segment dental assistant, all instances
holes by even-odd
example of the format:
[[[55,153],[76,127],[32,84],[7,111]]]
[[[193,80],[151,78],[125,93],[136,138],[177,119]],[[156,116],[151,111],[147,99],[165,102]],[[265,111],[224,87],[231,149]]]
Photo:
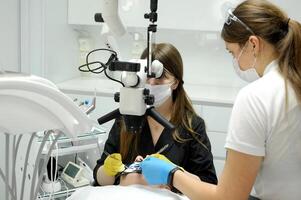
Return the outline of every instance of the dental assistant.
[[[276,6],[265,0],[247,0],[238,5],[233,11],[228,10],[228,15],[221,34],[226,44],[226,48],[233,57],[234,68],[239,76],[250,83],[239,92],[234,105],[231,117],[225,146],[227,150],[227,156],[223,172],[220,177],[218,185],[214,185],[192,179],[183,173],[181,169],[174,165],[154,157],[147,157],[141,164],[143,174],[149,184],[160,184],[164,183],[172,185],[191,199],[214,200],[220,199],[233,200],[255,199],[270,200],[299,200],[301,196],[301,60],[301,24],[290,18]]]

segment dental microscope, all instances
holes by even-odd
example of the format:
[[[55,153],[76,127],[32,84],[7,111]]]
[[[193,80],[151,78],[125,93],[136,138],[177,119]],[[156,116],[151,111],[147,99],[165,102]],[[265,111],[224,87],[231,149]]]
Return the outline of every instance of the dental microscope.
[[[115,102],[119,102],[119,107],[111,112],[99,118],[97,123],[103,124],[116,118],[123,117],[127,131],[131,133],[139,133],[143,126],[147,116],[150,116],[164,127],[171,130],[172,130],[176,127],[157,112],[153,106],[155,99],[148,89],[144,88],[147,78],[161,78],[163,71],[163,65],[157,60],[152,61],[152,50],[157,29],[156,23],[158,18],[157,10],[158,0],[150,0],[150,13],[145,13],[144,18],[149,20],[150,24],[147,28],[147,47],[148,53],[147,60],[132,60],[128,62],[118,60],[117,53],[112,50],[108,50],[112,52],[112,53],[109,59],[105,64],[98,61],[89,63],[88,57],[90,54],[87,55],[86,64],[80,67],[86,66],[89,70],[88,71],[93,72],[89,67],[90,64],[100,63],[103,68],[104,73],[108,78],[121,84],[122,86],[119,92],[115,93],[114,98]],[[115,36],[120,36],[126,32],[118,15],[118,0],[104,0],[102,3],[102,13],[95,13],[95,21],[100,22],[104,22]],[[113,72],[117,71],[121,72],[121,76],[120,81],[108,76],[107,69]]]

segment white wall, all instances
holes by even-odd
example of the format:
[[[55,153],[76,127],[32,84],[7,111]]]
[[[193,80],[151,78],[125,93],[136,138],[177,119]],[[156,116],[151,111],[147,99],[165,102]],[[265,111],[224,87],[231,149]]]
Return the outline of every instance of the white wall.
[[[232,57],[226,53],[223,42],[220,37],[219,32],[195,31],[164,30],[160,31],[159,29],[157,40],[159,42],[169,42],[175,45],[179,50],[183,58],[184,66],[184,81],[189,84],[220,85],[237,86],[241,86],[244,84],[235,74],[233,70],[231,59]]]
[[[45,31],[45,77],[51,77],[53,81],[57,82],[58,81],[66,80],[67,77],[71,78],[78,75],[77,66],[78,51],[77,36],[76,32],[72,30],[71,26],[67,26],[67,0],[46,0],[45,7],[45,25],[44,23]]]
[[[104,47],[104,38],[100,37],[101,26],[76,26],[67,24],[68,4],[68,0],[46,0],[44,1],[32,0],[30,5],[31,21],[30,25],[31,31],[30,35],[31,52],[30,57],[32,73],[43,76],[57,83],[81,75],[77,70],[79,63],[79,48],[77,39],[81,34],[73,29],[79,29],[88,34],[92,41],[95,48],[100,48]],[[232,69],[230,56],[226,55],[218,32],[207,32],[195,30],[186,30],[168,29],[160,27],[160,17],[158,23],[157,42],[171,42],[179,49],[183,57],[185,70],[185,77],[184,79],[186,83],[197,84],[219,85],[240,86],[245,84],[237,78]],[[146,38],[146,27],[141,28],[128,28],[129,33],[125,36],[117,39],[122,55],[121,55],[124,60],[132,58],[131,53],[133,38],[133,33],[137,31],[143,35],[144,39]],[[105,63],[108,56],[104,54],[98,53],[94,56]]]
[[[18,0],[0,0],[0,23],[1,27],[0,36],[0,67],[4,67],[4,70],[19,71],[20,69],[20,23],[19,16],[20,18],[19,9],[20,4]]]
[[[29,62],[30,72],[33,74],[45,77],[55,82],[60,82],[80,75],[77,69],[78,61],[78,55],[77,32],[73,30],[73,27],[67,24],[67,10],[68,0],[26,0],[29,8],[27,12],[23,15],[29,14],[29,34],[28,38],[30,51],[29,56]]]
[[[298,0],[291,0],[287,1],[283,0],[272,0],[270,1],[277,5],[281,7],[283,11],[285,11],[291,19],[297,20],[297,21],[301,22],[301,18],[300,9],[300,1]]]
[[[221,5],[227,1],[212,1],[208,8],[203,6],[201,1],[195,1],[189,2],[194,6],[189,8],[192,12],[196,12],[195,8],[205,15],[207,13],[206,18],[200,18],[201,15],[197,14],[191,19],[185,21],[187,24],[192,23],[191,30],[180,19],[181,12],[176,12],[172,7],[168,10],[160,6],[166,6],[166,3],[159,2],[158,13],[159,11],[157,42],[171,42],[179,49],[183,57],[185,70],[184,79],[186,83],[195,84],[217,85],[242,87],[245,83],[236,76],[233,70],[231,58],[224,49],[224,45],[219,35],[219,27],[221,15]],[[100,37],[101,26],[77,26],[68,24],[68,0],[32,0],[31,9],[31,28],[33,29],[31,43],[33,48],[31,50],[32,72],[36,74],[44,76],[57,83],[81,75],[77,70],[79,63],[79,52],[78,37],[84,34],[80,34],[75,29],[81,30],[90,37],[94,48],[100,48],[104,47],[104,38]],[[149,11],[149,4],[145,5],[141,5],[141,1],[129,0],[121,0],[121,17],[122,15],[126,24],[133,26],[133,20],[130,16],[135,14],[137,20],[140,15],[138,22],[144,20],[142,14]],[[125,60],[132,58],[131,53],[134,32],[140,32],[146,39],[146,27],[139,28],[128,27],[128,35],[117,39],[122,55]],[[293,0],[288,3],[280,0],[274,0],[274,2],[281,6],[295,19],[300,19],[296,7],[298,0]],[[179,28],[184,28],[181,30],[176,28],[170,29],[166,21],[169,16],[171,21],[179,20]],[[98,60],[106,62],[107,56],[104,54],[98,53],[94,55]],[[217,13],[219,20],[215,19],[212,13],[208,14],[209,10],[218,10]],[[139,16],[136,16],[135,6],[145,6],[139,10]],[[183,17],[190,16],[184,9]],[[179,7],[180,3],[174,3],[173,7]],[[202,26],[196,27],[196,19]],[[88,0],[97,5],[96,0]],[[231,0],[234,3],[239,0]],[[213,25],[207,27],[208,23]]]
[[[220,37],[219,32],[198,31],[188,30],[179,30],[163,29],[159,27],[156,36],[156,42],[169,42],[175,45],[181,53],[184,64],[184,79],[185,83],[194,84],[233,86],[239,87],[246,84],[238,78],[233,69],[231,59],[233,58],[225,51],[224,44]],[[127,60],[133,57],[131,54],[133,47],[133,34],[138,33],[142,34],[145,40],[146,36],[146,29],[142,28],[128,28],[128,33],[127,35],[117,39],[123,59]],[[99,33],[97,31],[96,34],[91,36],[95,38],[95,47],[104,47],[103,42],[99,37]],[[104,58],[96,57],[104,62]],[[142,42],[146,47],[146,41]]]

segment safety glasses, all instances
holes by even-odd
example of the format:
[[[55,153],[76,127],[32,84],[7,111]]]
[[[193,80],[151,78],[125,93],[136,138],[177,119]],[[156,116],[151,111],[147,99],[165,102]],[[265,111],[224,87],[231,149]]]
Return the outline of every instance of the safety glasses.
[[[225,24],[229,25],[233,22],[231,21],[238,22],[240,24],[247,30],[254,35],[256,34],[243,22],[237,17],[234,15],[231,9],[229,9],[227,13],[229,15],[226,17]]]

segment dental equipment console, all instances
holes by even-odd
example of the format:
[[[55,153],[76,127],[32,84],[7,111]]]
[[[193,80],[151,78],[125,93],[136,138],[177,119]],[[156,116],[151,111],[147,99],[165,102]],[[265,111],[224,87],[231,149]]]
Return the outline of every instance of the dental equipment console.
[[[74,163],[69,161],[65,168],[64,169],[61,176],[65,181],[74,187],[78,187],[86,185],[87,185],[91,182],[85,177],[84,178],[83,172],[84,174],[84,169],[80,166]]]
[[[116,118],[123,117],[127,131],[131,133],[138,133],[142,130],[146,117],[149,116],[153,118],[163,126],[168,129],[173,130],[175,127],[155,110],[154,106],[152,106],[155,100],[153,96],[148,89],[145,88],[146,78],[161,78],[163,71],[163,64],[156,60],[152,62],[152,50],[154,37],[157,30],[157,25],[155,24],[158,18],[157,9],[158,0],[150,0],[150,8],[151,12],[144,15],[144,18],[149,19],[150,23],[147,30],[147,48],[148,50],[147,63],[142,60],[138,60],[131,62],[118,61],[116,52],[110,49],[96,49],[87,54],[86,60],[86,64],[79,67],[79,71],[86,72],[99,73],[104,72],[108,78],[119,83],[123,86],[120,90],[120,92],[115,93],[114,98],[115,102],[119,102],[120,107],[117,109],[99,118],[97,123],[101,124],[105,123]],[[103,6],[103,13],[95,13],[95,21],[100,22],[105,22],[116,36],[123,32],[123,28],[117,28],[122,26],[121,22],[118,16],[118,0],[105,0]],[[89,55],[94,52],[101,50],[106,50],[112,52],[111,56],[105,64],[99,61],[89,62]],[[106,70],[108,69],[111,71],[122,71],[121,80],[117,80],[109,76]],[[93,64],[99,64],[102,66],[92,69],[88,66]],[[87,66],[88,70],[82,68]]]
[[[68,97],[64,94],[51,82],[45,79],[31,75],[26,75],[18,73],[5,73],[0,74],[0,135],[4,133],[5,141],[5,159],[4,163],[5,167],[0,166],[0,179],[4,181],[5,189],[4,199],[20,200],[27,199],[37,199],[46,166],[59,137],[64,134],[70,138],[75,138],[80,134],[90,132],[93,126],[93,121]],[[53,131],[57,132],[51,140],[52,142],[44,157],[43,150]],[[45,131],[45,135],[40,143],[36,142],[38,132]],[[95,105],[86,111],[91,113]],[[9,159],[11,155],[13,159]]]

